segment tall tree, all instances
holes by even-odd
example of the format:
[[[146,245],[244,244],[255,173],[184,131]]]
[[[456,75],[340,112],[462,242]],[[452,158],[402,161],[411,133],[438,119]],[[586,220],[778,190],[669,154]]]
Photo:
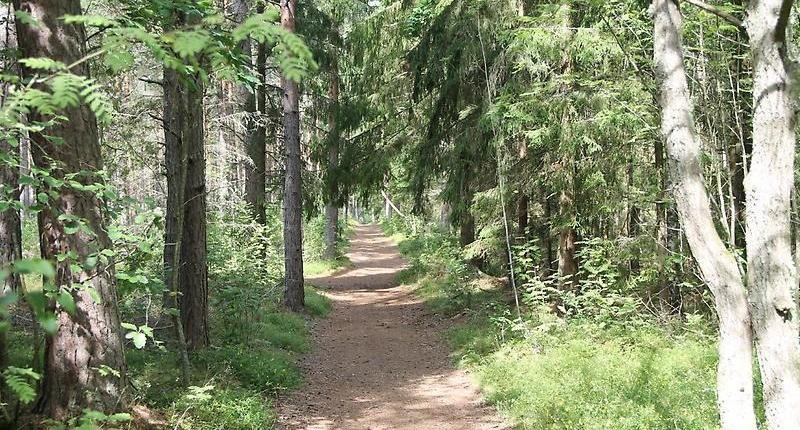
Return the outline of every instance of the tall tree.
[[[165,162],[167,181],[167,202],[164,258],[167,290],[180,293],[166,302],[172,307],[179,306],[186,344],[189,349],[198,349],[209,345],[208,321],[207,228],[203,100],[204,84],[199,72],[187,72],[164,68],[164,108]],[[199,23],[200,15],[195,11],[173,10],[173,27],[178,28]],[[182,215],[181,253],[179,262],[174,261],[174,249],[177,242],[178,210]],[[180,273],[178,286],[173,285],[171,273],[177,267]],[[180,174],[185,167],[186,175]]]
[[[245,174],[245,193],[246,201],[250,206],[255,220],[263,225],[266,221],[266,136],[262,117],[264,110],[263,103],[259,103],[265,90],[263,85],[253,88],[241,83],[238,86],[238,102],[241,110],[245,116],[242,127],[236,127],[243,130],[239,138],[245,147],[250,160],[246,163]],[[252,58],[253,54],[253,41],[247,37],[238,45],[245,60],[245,66],[250,69],[254,69],[260,82],[263,78],[259,73],[264,65],[260,63],[266,60],[262,54],[263,50],[261,46],[257,46],[257,53],[255,65]],[[239,24],[245,21],[251,10],[251,2],[247,0],[236,0],[231,3],[234,19]]]
[[[791,196],[794,185],[794,172],[796,119],[790,61],[787,57],[786,34],[793,0],[760,0],[750,2],[747,20],[747,31],[749,35],[753,68],[753,150],[749,172],[745,181],[746,207],[747,282],[752,313],[752,324],[763,385],[763,397],[768,429],[800,429],[800,346],[798,342],[797,275],[792,253],[791,232]]]
[[[283,298],[284,305],[294,311],[301,311],[304,307],[304,282],[302,250],[302,160],[300,134],[299,83],[283,74],[281,78],[283,93],[282,101],[284,116],[285,176],[283,209],[284,221],[285,283]],[[294,32],[297,4],[297,0],[281,0],[281,26],[290,32]]]
[[[715,229],[699,161],[701,144],[691,119],[692,108],[684,66],[680,36],[680,11],[676,2],[669,0],[656,0],[653,4],[655,27],[655,62],[661,84],[662,130],[673,165],[672,171],[677,207],[685,228],[686,238],[706,280],[714,295],[720,322],[720,359],[718,383],[718,397],[723,428],[757,428],[753,411],[751,360],[753,338],[755,342],[763,388],[763,397],[768,429],[800,428],[800,346],[797,342],[798,328],[796,301],[797,276],[791,249],[791,195],[794,184],[795,118],[791,93],[792,81],[786,51],[786,33],[792,2],[779,0],[753,2],[749,5],[745,27],[750,40],[753,69],[753,150],[750,170],[745,182],[746,202],[747,290],[732,254],[726,249]]]
[[[84,265],[82,270],[59,256],[74,251],[79,263],[111,245],[106,229],[102,203],[94,193],[81,187],[60,187],[58,195],[38,215],[41,254],[44,258],[57,263],[55,283],[61,294],[69,294],[75,305],[71,316],[69,306],[54,307],[59,328],[46,341],[44,377],[38,409],[56,419],[64,419],[88,409],[111,412],[122,408],[126,401],[127,377],[117,302],[114,268],[101,262],[95,265]],[[50,169],[51,176],[61,180],[69,175],[85,186],[103,181],[95,172],[103,170],[96,117],[87,105],[82,104],[66,108],[59,114],[63,117],[45,131],[31,133],[33,159],[38,168]],[[15,10],[31,15],[34,23],[17,20],[18,47],[24,57],[45,57],[73,66],[69,69],[76,75],[87,76],[90,68],[85,60],[85,30],[83,24],[68,24],[60,18],[65,15],[79,15],[81,11],[79,0],[48,1],[40,0],[14,0]],[[69,219],[81,220],[89,229],[74,232],[64,224]],[[33,112],[29,120],[40,123],[53,118]],[[90,288],[99,299],[95,300]]]
[[[4,136],[0,133],[0,154],[5,155],[5,160],[0,162],[0,200],[10,203],[5,210],[0,211],[0,268],[8,267],[16,260],[22,258],[22,238],[19,206],[12,204],[20,200],[19,173],[18,161],[21,157],[18,145],[12,145],[10,140],[14,136]],[[0,39],[0,52],[9,52],[16,48],[13,12],[9,3],[0,9],[0,22],[4,22]],[[11,272],[0,285],[0,296],[20,291],[22,284],[22,277],[17,273]],[[8,357],[5,329],[0,326],[0,372],[7,366]],[[6,105],[10,89],[8,83],[4,81],[0,83],[0,106]],[[14,70],[16,60],[10,56],[2,56],[3,62],[0,70]]]
[[[328,96],[330,105],[328,116],[328,139],[327,170],[328,174],[327,181],[328,190],[325,211],[326,222],[325,231],[325,239],[326,245],[325,258],[333,260],[336,256],[336,246],[338,237],[339,205],[337,204],[339,191],[337,173],[339,161],[339,134],[337,120],[340,86],[338,64],[334,57],[330,66],[330,79]]]

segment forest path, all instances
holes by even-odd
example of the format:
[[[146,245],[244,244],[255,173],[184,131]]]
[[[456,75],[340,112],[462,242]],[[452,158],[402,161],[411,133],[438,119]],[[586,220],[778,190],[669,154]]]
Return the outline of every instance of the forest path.
[[[278,428],[316,430],[343,429],[352,430],[413,429],[417,430],[438,429],[469,430],[502,429],[509,428],[492,408],[485,406],[479,393],[468,376],[452,367],[447,348],[438,335],[445,325],[439,319],[431,316],[409,288],[398,286],[394,276],[406,266],[396,247],[382,232],[378,226],[357,226],[348,256],[354,266],[326,277],[309,279],[308,283],[324,288],[334,304],[333,312],[315,325],[313,351],[301,363],[306,379],[303,386],[278,402]]]

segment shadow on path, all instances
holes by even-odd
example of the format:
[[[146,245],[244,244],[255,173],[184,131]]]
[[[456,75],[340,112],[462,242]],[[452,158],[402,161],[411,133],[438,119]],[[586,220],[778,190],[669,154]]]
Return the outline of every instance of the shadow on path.
[[[494,410],[484,405],[478,392],[467,376],[451,366],[447,348],[442,343],[438,334],[443,327],[438,319],[427,314],[422,304],[408,288],[398,286],[395,277],[405,264],[396,247],[376,226],[358,226],[348,256],[354,266],[326,277],[307,279],[308,283],[327,289],[326,294],[334,303],[334,312],[314,327],[314,350],[302,363],[306,380],[304,386],[279,401],[279,429],[327,430],[332,429],[477,429],[503,429],[508,428]]]

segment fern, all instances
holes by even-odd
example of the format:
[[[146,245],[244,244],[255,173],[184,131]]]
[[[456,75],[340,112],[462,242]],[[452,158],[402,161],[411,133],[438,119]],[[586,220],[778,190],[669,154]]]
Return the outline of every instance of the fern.
[[[67,66],[63,63],[49,58],[25,58],[19,60],[23,65],[31,69],[37,70],[48,71],[52,71],[65,70]]]
[[[10,366],[3,372],[4,379],[12,394],[17,397],[22,404],[27,404],[33,401],[36,397],[36,391],[33,383],[41,378],[41,375],[35,372],[30,368],[21,368]]]

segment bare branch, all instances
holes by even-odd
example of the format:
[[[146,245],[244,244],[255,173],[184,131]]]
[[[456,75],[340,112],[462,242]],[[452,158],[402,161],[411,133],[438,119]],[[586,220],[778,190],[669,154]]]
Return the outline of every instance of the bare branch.
[[[701,0],[683,0],[686,2],[714,15],[715,15],[740,29],[740,30],[744,30],[744,24],[742,21],[731,14],[713,5],[708,4]]]

